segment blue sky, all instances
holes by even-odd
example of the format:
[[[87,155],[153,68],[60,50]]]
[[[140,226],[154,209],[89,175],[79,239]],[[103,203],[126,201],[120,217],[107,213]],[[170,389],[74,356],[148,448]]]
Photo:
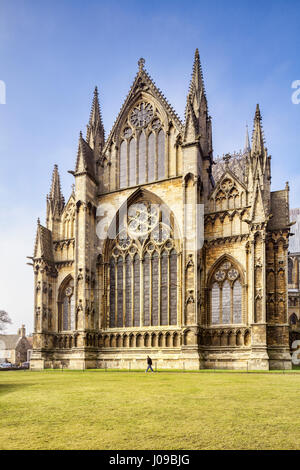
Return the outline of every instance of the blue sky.
[[[79,131],[85,129],[89,115],[93,89],[98,84],[106,134],[107,136],[137,71],[137,62],[140,57],[145,57],[147,70],[179,114],[183,117],[195,48],[199,47],[210,110],[213,121],[214,156],[243,148],[246,121],[251,131],[256,103],[260,103],[267,146],[272,157],[272,190],[283,189],[286,181],[290,182],[291,207],[300,207],[300,149],[299,142],[300,106],[292,103],[292,82],[300,79],[300,33],[300,4],[298,0],[247,1],[221,0],[200,1],[156,0],[146,1],[58,0],[0,0],[0,79],[6,83],[6,105],[0,104],[0,218],[1,222],[0,245],[1,249],[0,306],[9,312],[15,323],[8,331],[15,331],[22,321],[32,330],[32,270],[26,264],[26,256],[32,254],[37,216],[45,219],[45,197],[50,185],[50,177],[54,163],[59,165],[65,197],[68,197],[73,179],[67,171],[74,168]]]

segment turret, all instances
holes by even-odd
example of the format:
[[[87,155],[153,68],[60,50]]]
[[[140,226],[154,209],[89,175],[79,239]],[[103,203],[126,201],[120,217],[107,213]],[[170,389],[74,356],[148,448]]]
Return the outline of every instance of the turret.
[[[100,157],[102,150],[104,146],[105,138],[105,134],[100,108],[99,102],[98,91],[97,87],[95,87],[90,116],[89,122],[87,128],[86,141],[92,150],[94,151],[95,159],[96,161]]]
[[[187,98],[186,111],[186,119],[185,126],[184,141],[189,142],[199,139],[201,146],[202,156],[205,157],[211,156],[212,152],[212,141],[211,118],[208,114],[208,107],[203,78],[201,63],[198,49],[196,48],[191,81]]]
[[[259,191],[259,198],[261,198],[263,203],[265,217],[270,213],[270,193],[271,175],[270,162],[271,158],[268,154],[267,148],[265,146],[264,134],[262,126],[262,119],[259,105],[257,104],[255,113],[251,147],[249,161],[249,174],[248,183],[249,189],[253,194],[253,206],[257,200]]]
[[[47,204],[47,209],[46,224],[47,228],[53,232],[54,238],[57,234],[58,230],[58,226],[62,212],[64,208],[65,202],[61,189],[59,172],[58,171],[58,166],[54,164],[54,168],[52,176],[52,181],[50,191],[46,198]]]

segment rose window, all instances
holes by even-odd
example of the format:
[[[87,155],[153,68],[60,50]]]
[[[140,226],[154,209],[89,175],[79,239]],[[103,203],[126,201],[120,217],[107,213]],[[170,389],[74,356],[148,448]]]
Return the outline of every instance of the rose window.
[[[141,203],[139,204],[135,204],[131,206],[128,212],[128,229],[131,234],[137,236],[144,236],[150,232],[158,222],[158,211],[155,206],[150,204]]]
[[[135,127],[142,127],[148,124],[153,116],[153,108],[151,104],[143,102],[134,108],[131,114],[130,121]]]

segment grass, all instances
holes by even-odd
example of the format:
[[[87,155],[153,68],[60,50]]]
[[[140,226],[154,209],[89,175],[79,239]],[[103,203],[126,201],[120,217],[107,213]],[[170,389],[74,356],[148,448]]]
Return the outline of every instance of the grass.
[[[155,374],[138,372],[70,371],[9,371],[0,373],[0,449],[155,449],[159,450],[166,449],[300,449],[300,376],[299,372],[280,374],[276,373],[256,374],[205,371],[200,373],[160,372]]]

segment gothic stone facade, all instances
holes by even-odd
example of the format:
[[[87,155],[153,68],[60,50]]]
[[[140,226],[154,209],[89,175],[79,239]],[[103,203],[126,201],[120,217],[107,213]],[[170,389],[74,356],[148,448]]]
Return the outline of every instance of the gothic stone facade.
[[[138,73],[106,141],[96,88],[86,138],[80,134],[77,158],[74,171],[75,187],[66,204],[61,192],[58,170],[55,165],[47,206],[46,227],[38,223],[35,247],[32,262],[35,276],[34,345],[31,368],[54,368],[58,367],[83,368],[107,367],[118,368],[144,368],[146,355],[150,355],[159,368],[198,368],[271,369],[291,367],[289,347],[287,279],[287,260],[289,230],[289,188],[271,193],[270,157],[264,142],[260,110],[257,105],[251,146],[247,134],[245,150],[239,154],[227,155],[222,159],[213,160],[212,131],[199,55],[197,49],[186,104],[185,122],[182,122],[144,68],[144,60],[140,59]]]

